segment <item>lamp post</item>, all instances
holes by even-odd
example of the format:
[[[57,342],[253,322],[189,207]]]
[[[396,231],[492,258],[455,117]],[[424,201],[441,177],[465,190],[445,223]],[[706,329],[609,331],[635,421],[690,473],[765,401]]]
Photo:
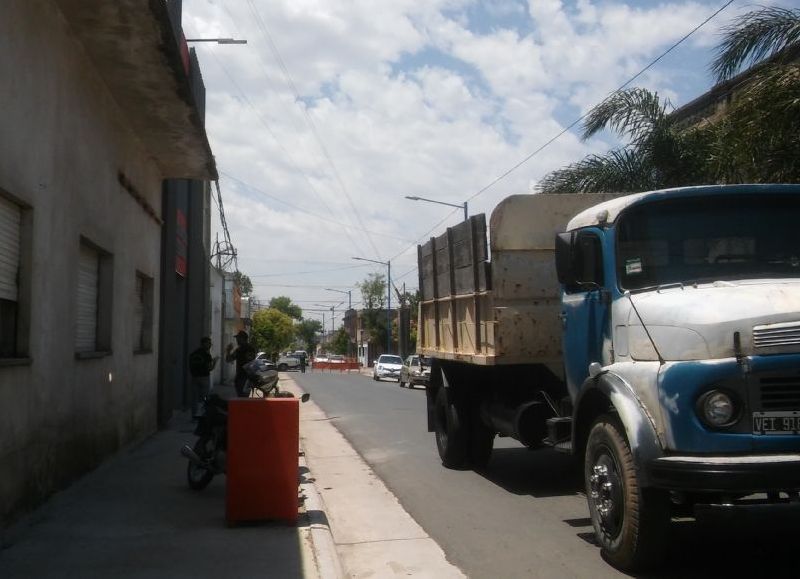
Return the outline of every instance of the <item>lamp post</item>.
[[[386,354],[390,353],[391,349],[391,266],[390,261],[382,261],[359,257],[353,257],[354,260],[365,261],[387,266],[387,349]]]
[[[352,309],[351,290],[344,291],[331,288],[323,288],[327,291],[329,291],[348,295],[348,312]],[[348,330],[347,357],[351,358],[351,345],[350,334]],[[345,321],[343,317],[343,322]]]
[[[405,196],[406,199],[417,201],[422,201],[434,203],[448,206],[463,209],[464,217],[465,222],[468,218],[468,204],[466,200],[463,204],[456,204],[415,196]]]
[[[191,39],[185,39],[187,43],[190,42],[214,42],[218,44],[247,44],[247,39],[221,38],[193,38]]]

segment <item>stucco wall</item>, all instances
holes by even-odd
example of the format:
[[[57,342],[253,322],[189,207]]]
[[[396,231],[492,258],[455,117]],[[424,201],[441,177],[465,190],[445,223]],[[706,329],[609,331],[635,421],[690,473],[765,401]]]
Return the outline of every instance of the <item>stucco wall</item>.
[[[0,89],[0,191],[29,207],[32,220],[30,340],[27,345],[31,363],[0,367],[0,515],[5,520],[18,509],[37,502],[99,462],[109,453],[156,430],[160,226],[118,181],[121,171],[145,202],[161,213],[161,176],[155,162],[139,142],[59,11],[47,0],[15,0],[5,4],[0,24],[0,68],[6,77]],[[98,358],[75,359],[77,260],[81,235],[113,256],[112,354]],[[134,292],[136,271],[153,278],[153,352],[134,354]]]

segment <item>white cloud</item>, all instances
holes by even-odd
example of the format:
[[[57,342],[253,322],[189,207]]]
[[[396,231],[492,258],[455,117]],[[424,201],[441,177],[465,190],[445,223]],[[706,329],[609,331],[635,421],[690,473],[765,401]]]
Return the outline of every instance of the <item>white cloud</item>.
[[[236,3],[206,0],[184,0],[184,27],[189,37],[235,36],[249,40],[246,46],[197,45],[207,89],[207,129],[220,171],[228,224],[239,253],[240,268],[257,282],[256,292],[265,299],[283,293],[299,301],[331,299],[320,288],[278,288],[258,283],[351,287],[374,268],[350,261],[351,255],[393,261],[397,274],[412,271],[403,281],[416,286],[414,242],[450,213],[450,208],[403,199],[408,194],[461,203],[555,136],[563,127],[644,66],[718,7],[715,1],[530,0],[526,3],[497,0],[253,0]],[[707,79],[697,61],[707,61],[721,18],[637,82],[671,97],[678,105],[706,87]],[[470,203],[470,213],[488,212],[507,194],[523,192],[545,173],[607,146],[601,140],[583,144],[570,132]],[[462,214],[454,209],[446,224],[455,224]],[[291,273],[315,269],[326,270],[317,275]],[[282,58],[277,61],[270,39]]]

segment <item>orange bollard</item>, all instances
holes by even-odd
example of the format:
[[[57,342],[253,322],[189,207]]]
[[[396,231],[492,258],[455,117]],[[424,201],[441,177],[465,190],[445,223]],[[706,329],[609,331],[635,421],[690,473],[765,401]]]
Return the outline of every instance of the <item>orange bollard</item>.
[[[229,525],[241,521],[277,519],[295,524],[298,516],[298,500],[299,400],[295,398],[271,398],[267,399],[235,399],[229,401],[226,497],[226,517]]]

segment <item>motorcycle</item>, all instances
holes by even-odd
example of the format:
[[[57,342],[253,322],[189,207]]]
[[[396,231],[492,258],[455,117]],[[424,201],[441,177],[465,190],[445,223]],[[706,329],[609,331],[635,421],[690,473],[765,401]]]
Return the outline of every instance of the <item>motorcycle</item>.
[[[199,418],[194,433],[198,438],[193,447],[186,443],[181,449],[181,454],[188,459],[187,472],[187,481],[190,488],[198,491],[204,489],[216,475],[226,473],[228,402],[215,393],[211,393],[203,401],[204,412]],[[279,390],[278,373],[273,364],[258,359],[242,366],[248,378],[245,390],[249,397],[264,398],[271,397],[280,398],[295,397],[292,393]],[[301,402],[307,402],[311,396],[307,392],[301,396]]]

